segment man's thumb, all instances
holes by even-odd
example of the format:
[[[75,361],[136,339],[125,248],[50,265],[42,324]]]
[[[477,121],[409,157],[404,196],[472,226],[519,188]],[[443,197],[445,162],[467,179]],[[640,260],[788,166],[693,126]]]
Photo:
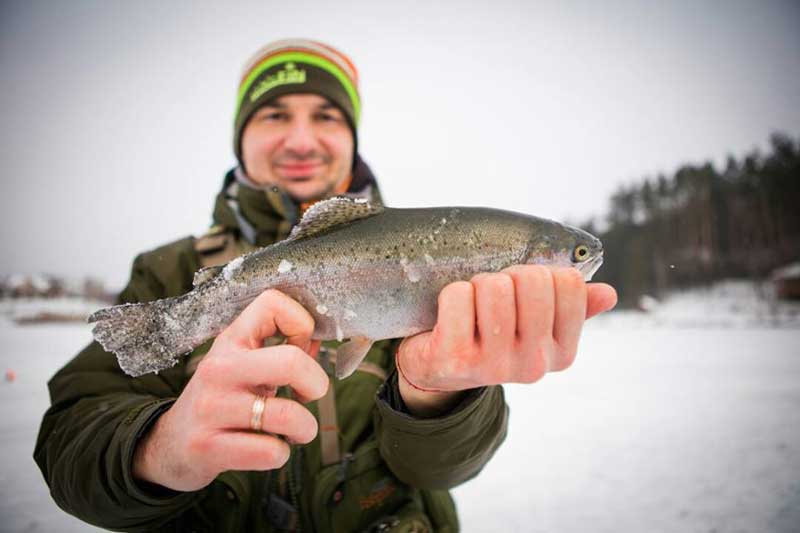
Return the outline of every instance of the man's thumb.
[[[587,302],[586,319],[590,318],[613,308],[617,303],[618,299],[616,291],[612,286],[604,283],[591,283],[587,285]]]

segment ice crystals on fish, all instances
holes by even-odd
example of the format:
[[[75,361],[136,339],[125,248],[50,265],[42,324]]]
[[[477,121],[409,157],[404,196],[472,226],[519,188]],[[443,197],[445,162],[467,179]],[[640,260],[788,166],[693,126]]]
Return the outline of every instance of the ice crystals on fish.
[[[282,274],[291,271],[293,267],[293,263],[292,262],[285,259],[282,259],[278,267],[278,272]]]

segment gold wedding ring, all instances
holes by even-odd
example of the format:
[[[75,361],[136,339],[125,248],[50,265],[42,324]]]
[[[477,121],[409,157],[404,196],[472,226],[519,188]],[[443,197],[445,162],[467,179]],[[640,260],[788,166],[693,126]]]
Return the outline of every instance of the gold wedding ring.
[[[250,424],[252,431],[262,432],[262,418],[265,407],[266,400],[266,396],[260,395],[255,397],[256,398],[252,406],[252,412]]]

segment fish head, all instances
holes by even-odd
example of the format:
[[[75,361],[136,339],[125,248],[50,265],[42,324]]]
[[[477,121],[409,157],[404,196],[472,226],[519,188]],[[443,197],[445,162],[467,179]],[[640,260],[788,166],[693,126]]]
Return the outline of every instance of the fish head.
[[[533,219],[530,238],[524,260],[525,264],[539,264],[556,266],[573,267],[580,271],[583,275],[588,282],[603,263],[603,246],[601,241],[591,234],[581,229],[551,221],[545,221],[541,219]]]

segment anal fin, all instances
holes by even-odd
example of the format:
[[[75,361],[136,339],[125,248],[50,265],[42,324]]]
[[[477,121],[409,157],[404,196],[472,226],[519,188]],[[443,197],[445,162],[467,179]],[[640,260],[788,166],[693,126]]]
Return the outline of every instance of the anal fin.
[[[347,342],[341,345],[337,348],[336,371],[336,378],[343,379],[349,376],[355,371],[366,356],[375,341],[366,337],[353,337]]]

